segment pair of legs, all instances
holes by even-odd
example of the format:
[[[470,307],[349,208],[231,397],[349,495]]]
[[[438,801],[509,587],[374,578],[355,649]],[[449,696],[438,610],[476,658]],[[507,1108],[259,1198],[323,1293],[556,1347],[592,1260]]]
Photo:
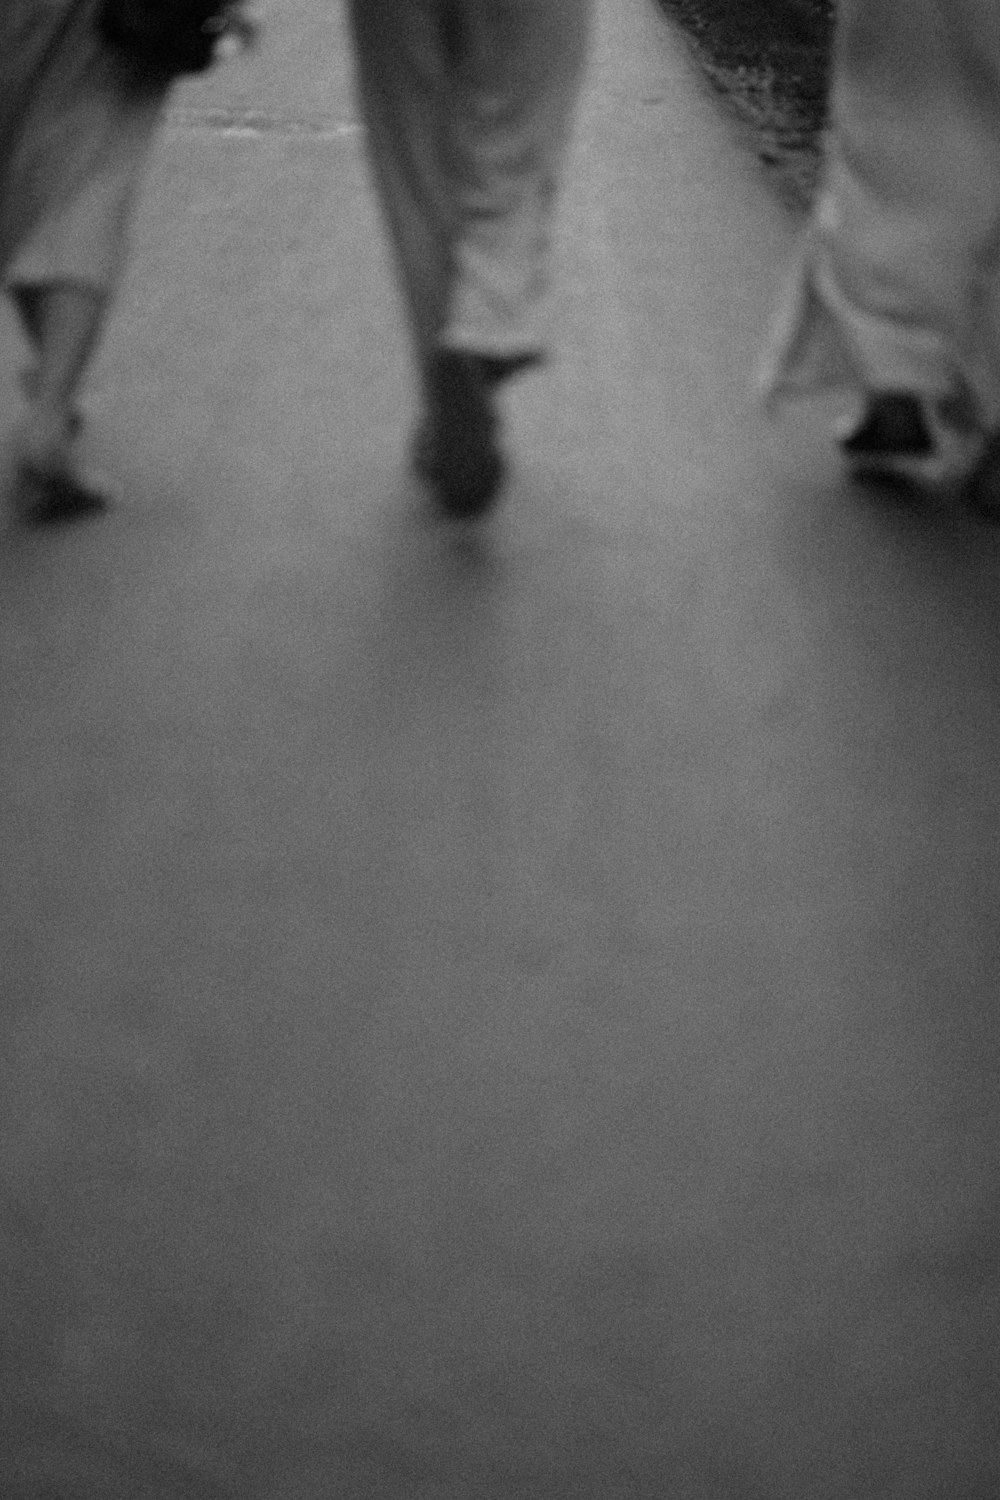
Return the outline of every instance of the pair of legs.
[[[503,464],[497,444],[496,394],[503,381],[545,357],[544,317],[554,205],[586,58],[590,0],[351,0],[358,91],[373,169],[407,310],[424,409],[415,450],[416,465],[449,513],[474,513],[489,504],[502,482]]]
[[[75,464],[74,447],[80,423],[78,403],[82,382],[100,337],[107,301],[106,294],[82,282],[66,281],[14,287],[13,294],[35,360],[23,383],[28,408],[14,435],[15,505],[28,516],[98,509],[104,503],[101,493],[83,480]]]
[[[13,436],[14,502],[27,515],[93,509],[102,498],[83,481],[75,458],[79,394],[125,266],[134,204],[165,103],[169,81],[143,75],[104,45],[95,22],[98,0],[4,0],[0,7],[0,283],[17,309],[33,361],[23,380],[26,411]]]
[[[1000,413],[1000,37],[993,0],[841,0],[838,10],[831,99],[831,126],[823,182],[769,359],[764,381],[772,398],[838,384],[855,393],[858,409],[841,440],[851,473],[935,488],[977,483]]]

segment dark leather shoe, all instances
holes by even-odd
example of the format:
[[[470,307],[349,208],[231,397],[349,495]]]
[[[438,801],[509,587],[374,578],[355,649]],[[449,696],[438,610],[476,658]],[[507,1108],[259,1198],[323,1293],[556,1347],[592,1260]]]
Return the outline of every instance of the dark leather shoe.
[[[920,399],[908,392],[885,392],[871,398],[859,425],[842,443],[845,453],[851,458],[871,455],[926,454],[932,450],[932,437],[928,428]]]
[[[49,526],[85,518],[105,511],[111,503],[111,495],[108,487],[89,482],[67,471],[47,471],[23,461],[15,469],[12,499],[14,511],[22,523],[32,526]]]
[[[906,391],[871,392],[862,418],[852,431],[841,439],[841,448],[853,479],[901,488],[909,493],[947,493],[966,481],[981,455],[985,440],[972,392],[934,400]]]
[[[443,350],[434,358],[427,382],[428,412],[416,433],[413,450],[414,469],[432,490],[439,509],[450,518],[470,518],[485,513],[498,498],[507,469],[497,441],[499,423],[492,392],[494,383],[483,359],[479,355]]]

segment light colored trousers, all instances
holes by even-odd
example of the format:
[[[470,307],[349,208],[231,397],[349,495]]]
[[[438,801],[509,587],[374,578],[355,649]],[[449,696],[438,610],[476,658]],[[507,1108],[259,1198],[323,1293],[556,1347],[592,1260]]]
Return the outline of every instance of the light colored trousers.
[[[831,102],[831,126],[823,182],[765,369],[765,389],[773,397],[837,384],[866,389],[906,389],[938,399],[972,394],[987,424],[1000,416],[1000,4],[995,0],[839,0]]]
[[[435,350],[440,347],[529,360],[541,357],[554,204],[586,58],[590,0],[351,0],[359,103],[368,135],[369,150],[411,322],[418,363],[425,372]]]

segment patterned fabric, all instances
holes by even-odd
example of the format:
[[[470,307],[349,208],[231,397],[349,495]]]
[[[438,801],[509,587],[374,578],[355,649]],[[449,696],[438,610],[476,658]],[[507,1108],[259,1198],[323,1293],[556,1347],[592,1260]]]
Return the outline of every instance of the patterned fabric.
[[[967,420],[970,408],[984,430],[1000,418],[1000,5],[994,0],[840,0],[831,101],[831,125],[824,181],[795,266],[762,374],[765,393],[772,402],[830,385],[855,391],[910,390]]]

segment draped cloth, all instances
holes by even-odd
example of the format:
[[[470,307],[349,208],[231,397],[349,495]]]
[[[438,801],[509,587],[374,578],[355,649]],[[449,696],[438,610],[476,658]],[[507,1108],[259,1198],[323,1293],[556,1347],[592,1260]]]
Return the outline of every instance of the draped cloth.
[[[12,292],[51,282],[77,282],[103,295],[113,292],[126,259],[128,223],[164,101],[165,86],[140,79],[131,68],[102,47],[93,26],[98,0],[2,0],[0,7],[0,280]]]
[[[816,204],[798,253],[761,372],[764,392],[770,403],[831,386],[855,391],[904,390],[975,413],[984,429],[1000,420],[1000,7],[995,0],[839,0],[826,163]]]
[[[585,62],[590,0],[351,0],[359,100],[368,136],[369,150],[404,291],[419,360],[425,365],[437,346],[516,359],[539,357],[543,345],[551,227],[557,188]]]

